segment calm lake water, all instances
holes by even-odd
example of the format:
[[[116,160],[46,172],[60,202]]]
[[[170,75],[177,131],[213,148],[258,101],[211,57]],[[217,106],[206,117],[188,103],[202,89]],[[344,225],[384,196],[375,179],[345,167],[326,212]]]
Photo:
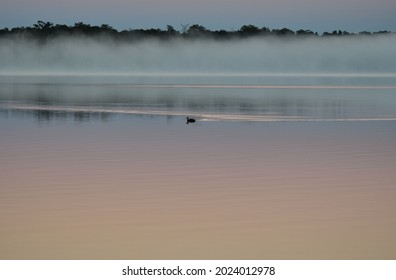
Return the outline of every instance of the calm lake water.
[[[176,76],[93,76],[0,77],[0,259],[396,259],[396,77],[372,75],[326,76],[195,75]],[[197,118],[197,123],[187,125],[185,121],[186,116]]]

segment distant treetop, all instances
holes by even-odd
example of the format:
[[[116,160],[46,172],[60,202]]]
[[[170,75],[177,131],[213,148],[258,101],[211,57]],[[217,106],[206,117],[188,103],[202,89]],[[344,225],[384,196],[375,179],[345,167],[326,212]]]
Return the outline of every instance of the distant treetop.
[[[337,30],[330,32],[324,32],[321,36],[316,32],[301,29],[296,31],[291,30],[287,28],[277,29],[270,29],[266,27],[260,28],[254,25],[243,25],[240,29],[235,31],[219,30],[210,30],[201,25],[197,24],[189,25],[181,25],[181,31],[176,30],[172,25],[167,25],[165,29],[131,29],[119,31],[107,24],[103,24],[100,26],[94,26],[82,22],[78,22],[73,25],[56,24],[49,22],[39,21],[29,27],[4,28],[0,30],[0,38],[11,36],[44,40],[65,36],[111,37],[117,39],[131,41],[148,38],[167,39],[179,38],[182,39],[200,39],[204,38],[213,39],[228,39],[239,38],[262,37],[317,37],[340,36],[370,36],[380,34],[392,33],[389,31],[382,31],[374,32],[362,31],[358,33],[353,33],[345,31]]]

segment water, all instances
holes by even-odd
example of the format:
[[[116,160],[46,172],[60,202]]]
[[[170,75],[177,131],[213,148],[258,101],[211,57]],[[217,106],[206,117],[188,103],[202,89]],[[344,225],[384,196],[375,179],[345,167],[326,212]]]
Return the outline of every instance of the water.
[[[50,76],[0,77],[0,259],[395,259],[396,211],[396,80],[392,75],[346,76],[277,76],[243,75],[93,76]],[[198,123],[186,125],[185,116],[195,117]]]

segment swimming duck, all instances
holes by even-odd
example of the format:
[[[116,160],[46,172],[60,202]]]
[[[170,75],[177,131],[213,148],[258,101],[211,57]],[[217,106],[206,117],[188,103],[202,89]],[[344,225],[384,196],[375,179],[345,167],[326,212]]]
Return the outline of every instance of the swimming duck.
[[[193,123],[197,120],[187,117],[186,118],[186,124]]]

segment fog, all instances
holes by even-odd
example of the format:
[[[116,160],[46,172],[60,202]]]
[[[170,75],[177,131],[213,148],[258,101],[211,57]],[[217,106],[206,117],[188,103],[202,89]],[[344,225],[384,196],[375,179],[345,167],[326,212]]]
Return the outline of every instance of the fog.
[[[117,75],[122,74],[149,75],[160,74],[164,75],[181,74],[185,75],[194,74],[206,74],[221,75],[244,74],[248,75],[261,74],[340,74],[373,74],[378,73],[392,75],[396,75],[396,56],[394,50],[396,43],[396,35],[325,38],[279,39],[274,38],[246,39],[224,41],[198,40],[176,40],[170,41],[144,40],[140,42],[126,42],[122,43],[106,39],[60,38],[49,41],[45,43],[24,39],[0,39],[0,75],[15,75],[56,74],[63,75],[100,74]]]

